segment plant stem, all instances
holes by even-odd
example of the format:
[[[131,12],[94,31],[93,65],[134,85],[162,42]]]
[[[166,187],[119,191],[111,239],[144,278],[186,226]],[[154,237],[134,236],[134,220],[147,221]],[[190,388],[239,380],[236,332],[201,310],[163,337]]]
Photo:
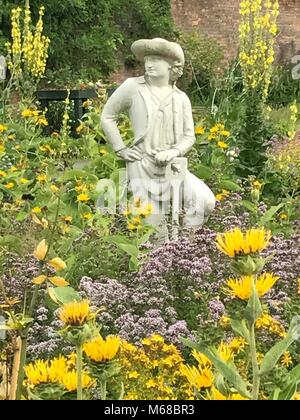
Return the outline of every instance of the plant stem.
[[[260,385],[260,376],[259,367],[257,359],[256,348],[255,326],[255,323],[253,323],[255,322],[249,323],[249,331],[250,339],[249,344],[251,356],[252,367],[253,381],[252,400],[258,400]]]
[[[23,384],[24,376],[24,367],[26,362],[29,325],[20,333],[21,340],[21,344],[20,363],[19,367],[18,376],[16,395],[16,400],[20,400],[22,395]],[[40,272],[42,272],[44,262],[48,254],[53,241],[58,218],[61,198],[59,194],[55,218],[52,230],[46,255],[45,254],[44,261],[39,262],[41,263]],[[27,316],[31,318],[33,315],[36,304],[37,299],[39,290],[39,285],[35,285],[34,291],[31,300]]]
[[[28,332],[24,330],[24,336],[21,336],[21,341],[20,348],[21,346],[20,357],[20,361],[19,366],[17,383],[16,396],[16,400],[21,400],[22,392],[23,388],[24,372],[24,366],[26,362],[27,346],[27,340]]]
[[[24,378],[24,367],[26,362],[27,348],[28,334],[29,330],[29,326],[28,325],[20,335],[21,339],[21,344],[20,361],[18,375],[16,395],[16,400],[20,400],[22,395],[23,382]],[[39,285],[35,285],[34,291],[32,297],[30,305],[28,312],[28,318],[32,317],[34,311],[35,305],[37,298],[39,289]]]
[[[18,376],[20,363],[20,359],[21,341],[20,337],[17,337],[13,342],[14,350],[13,367],[12,365],[11,382],[10,387],[9,400],[14,400],[16,399],[16,395]]]
[[[82,343],[81,343],[76,346],[77,360],[76,359],[77,378],[77,400],[81,400],[83,399],[82,396]]]
[[[106,400],[107,392],[106,387],[107,383],[106,385],[106,380],[102,380],[101,383],[101,400]]]

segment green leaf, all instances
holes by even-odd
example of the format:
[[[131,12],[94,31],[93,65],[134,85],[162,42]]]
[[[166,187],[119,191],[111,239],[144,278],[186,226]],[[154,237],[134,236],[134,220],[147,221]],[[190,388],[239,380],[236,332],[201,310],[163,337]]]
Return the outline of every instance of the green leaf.
[[[84,203],[79,203],[78,206],[78,210],[80,214],[89,213],[91,212],[91,207]]]
[[[273,393],[272,399],[273,401],[277,401],[279,399],[280,389],[281,388],[275,388],[274,392]]]
[[[242,190],[242,188],[236,183],[230,180],[221,180],[219,184],[220,187],[227,190],[237,192],[241,192]]]
[[[224,377],[239,393],[250,400],[251,396],[247,389],[247,385],[242,378],[236,368],[234,364],[229,365],[222,360],[218,354],[216,349],[212,347],[207,347],[200,344],[194,343],[190,340],[184,339],[181,338],[183,344],[187,346],[195,349],[200,352],[204,354],[209,358],[216,368]]]
[[[278,396],[279,401],[280,400],[291,400],[297,389],[297,387],[300,382],[300,365],[298,365],[286,376],[285,381],[288,385],[282,390]]]
[[[143,235],[139,238],[138,239],[138,245],[141,245],[148,241],[150,237],[156,230],[155,228],[149,228],[149,230]]]
[[[138,256],[138,251],[139,253],[138,247],[130,242],[131,241],[124,241],[125,238],[120,239],[122,238],[111,237],[109,241],[107,242],[110,242],[116,245],[120,249],[131,256],[136,257]]]
[[[25,220],[28,215],[28,213],[26,212],[20,212],[16,215],[15,219],[16,217],[16,220],[21,221]]]
[[[49,287],[48,292],[50,297],[56,304],[61,305],[71,302],[75,301],[79,301],[82,299],[81,298],[78,292],[71,287],[58,287],[52,288],[54,287]]]
[[[263,311],[262,307],[257,291],[254,281],[253,280],[252,289],[252,293],[245,310],[245,318],[250,322],[253,324],[258,318],[262,315]]]
[[[132,257],[137,258],[138,256],[139,251],[137,247],[135,245],[129,244],[131,245],[124,243],[116,243],[116,244],[118,247],[120,249],[131,256]]]
[[[134,270],[136,268],[138,263],[137,259],[139,254],[139,250],[138,246],[134,243],[134,241],[121,235],[114,235],[116,236],[106,237],[103,239],[107,242],[109,242],[115,244],[119,249],[131,256],[131,266]]]
[[[280,204],[276,206],[273,206],[259,219],[258,224],[259,226],[263,226],[269,222],[278,211],[279,210],[286,205],[283,203]]]
[[[14,250],[19,253],[22,249],[24,245],[22,242],[21,238],[18,237],[13,235],[5,235],[2,237],[0,237],[0,245],[8,247],[10,250]]]
[[[107,242],[116,243],[114,244],[121,243],[128,243],[126,244],[131,245],[133,243],[132,239],[129,239],[128,237],[121,235],[115,235],[111,236],[107,236],[103,237],[103,240]]]
[[[214,384],[217,389],[224,395],[228,395],[228,386],[226,386],[226,383],[224,377],[221,373],[216,373],[218,374],[215,374]]]
[[[296,328],[299,328],[299,317],[295,316],[292,320],[291,325],[289,331],[287,335],[284,339],[279,342],[269,350],[262,361],[260,371],[261,375],[271,371],[275,366],[280,358],[288,349],[293,342],[297,340],[298,337],[296,333]]]
[[[196,175],[201,179],[209,179],[214,175],[214,171],[210,168],[206,166],[201,164],[197,164],[195,170]]]
[[[246,322],[245,320],[237,320],[231,319],[231,326],[234,332],[241,336],[242,336],[248,343],[250,339],[249,335],[249,331],[247,327]]]
[[[251,202],[247,200],[241,200],[239,203],[248,210],[254,213],[258,212],[257,211],[257,207]]]
[[[278,400],[284,400],[284,401],[288,400],[288,401],[292,399],[297,390],[297,386],[299,382],[299,380],[297,383],[293,383],[289,384],[282,392],[281,391],[277,397]]]

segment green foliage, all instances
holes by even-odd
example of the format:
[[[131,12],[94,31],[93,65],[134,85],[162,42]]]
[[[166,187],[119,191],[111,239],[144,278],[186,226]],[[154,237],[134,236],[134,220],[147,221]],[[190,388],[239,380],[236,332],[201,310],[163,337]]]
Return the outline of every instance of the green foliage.
[[[80,301],[80,296],[78,292],[72,288],[70,287],[57,287],[53,288],[49,288],[49,295],[53,302],[54,302],[59,306],[60,306],[64,304],[76,301]]]
[[[297,333],[297,329],[299,329],[299,317],[293,317],[290,328],[286,337],[275,345],[275,346],[271,348],[265,356],[261,364],[260,369],[260,374],[262,375],[272,370],[276,365],[280,358],[288,349],[291,345],[295,341],[299,338]]]
[[[216,79],[216,70],[220,71],[219,66],[223,56],[223,52],[221,46],[213,39],[199,34],[198,32],[194,31],[194,32],[180,33],[178,41],[182,46],[185,52],[186,63],[183,77],[179,80],[179,86],[187,92],[194,104],[203,103],[209,94]]]
[[[300,380],[300,365],[297,366],[291,370],[285,378],[285,388],[284,386],[278,394],[277,393],[278,397],[273,399],[282,400],[291,400],[297,389],[297,385],[299,384]]]
[[[191,171],[198,177],[206,181],[215,193],[219,193],[221,190],[240,192],[241,188],[237,183],[237,178],[235,175],[235,158],[237,154],[235,149],[235,139],[224,123],[216,119],[212,115],[208,115],[200,122],[196,124],[196,141],[189,160]]]
[[[285,106],[289,105],[293,100],[298,100],[300,96],[300,78],[298,79],[293,78],[293,68],[290,64],[286,66],[277,66],[274,70],[271,82],[268,100],[267,102],[272,106],[278,107]]]
[[[240,131],[238,135],[238,147],[240,148],[238,173],[243,176],[255,175],[257,176],[263,168],[266,160],[266,149],[265,142],[269,135],[268,125],[264,113],[263,103],[259,100],[256,92],[249,92],[245,97],[246,108],[244,116],[242,118]]]
[[[92,2],[85,0],[67,0],[63,1],[55,0],[46,3],[42,0],[30,0],[34,19],[40,5],[45,4],[46,10],[44,19],[45,33],[52,39],[49,52],[48,69],[50,79],[55,83],[57,76],[60,80],[62,70],[64,80],[69,84],[73,84],[76,78],[83,77],[95,79],[115,71],[119,64],[125,62],[129,64],[130,45],[133,40],[156,36],[173,38],[173,22],[171,17],[169,0],[160,1],[146,0],[128,0],[124,8],[124,0],[96,0]],[[17,2],[10,0],[2,0],[4,7],[0,7],[0,20],[2,17],[2,23],[0,35],[0,53],[5,53],[4,43],[8,40],[10,32],[10,22],[9,18],[10,12]]]

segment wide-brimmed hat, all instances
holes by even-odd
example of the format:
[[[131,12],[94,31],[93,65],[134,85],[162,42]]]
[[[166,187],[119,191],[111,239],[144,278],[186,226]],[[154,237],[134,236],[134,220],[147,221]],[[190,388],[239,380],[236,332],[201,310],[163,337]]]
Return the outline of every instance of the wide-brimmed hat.
[[[153,39],[142,39],[136,41],[132,44],[131,49],[136,58],[140,61],[144,61],[144,57],[148,55],[159,55],[173,60],[179,62],[183,65],[185,60],[183,51],[180,45],[174,42],[170,42],[164,39],[160,38],[155,38]]]

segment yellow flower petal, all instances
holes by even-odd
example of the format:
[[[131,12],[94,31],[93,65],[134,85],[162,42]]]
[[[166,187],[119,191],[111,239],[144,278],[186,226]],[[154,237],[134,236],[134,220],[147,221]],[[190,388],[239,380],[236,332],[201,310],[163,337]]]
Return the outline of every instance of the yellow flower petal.
[[[49,263],[56,271],[60,271],[65,269],[66,268],[66,264],[63,260],[58,257],[57,257],[50,260]]]
[[[38,245],[33,254],[37,259],[41,261],[44,260],[48,250],[48,246],[46,243],[45,239],[43,239]]]
[[[42,284],[47,278],[47,276],[45,275],[41,275],[39,276],[34,278],[32,281],[33,284],[38,285]]]
[[[64,278],[57,276],[53,276],[48,278],[50,282],[54,285],[58,287],[64,287],[69,285],[69,281],[68,283]]]

